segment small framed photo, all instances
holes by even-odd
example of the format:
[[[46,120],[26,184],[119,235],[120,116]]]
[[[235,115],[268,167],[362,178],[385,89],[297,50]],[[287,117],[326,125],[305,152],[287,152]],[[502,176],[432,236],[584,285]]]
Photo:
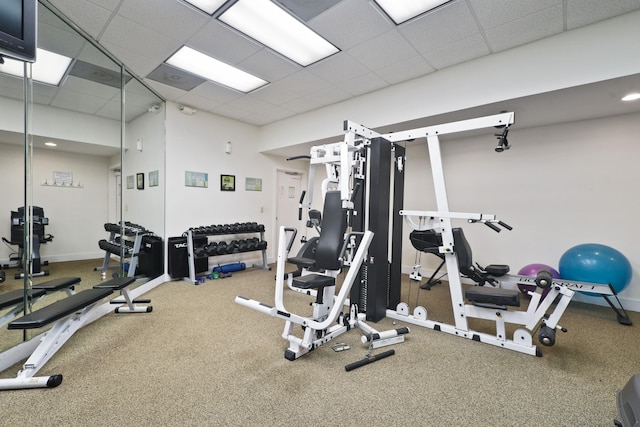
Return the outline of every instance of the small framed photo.
[[[221,175],[220,187],[221,191],[235,191],[235,175]]]
[[[136,176],[137,189],[140,190],[144,190],[144,173],[137,173]]]

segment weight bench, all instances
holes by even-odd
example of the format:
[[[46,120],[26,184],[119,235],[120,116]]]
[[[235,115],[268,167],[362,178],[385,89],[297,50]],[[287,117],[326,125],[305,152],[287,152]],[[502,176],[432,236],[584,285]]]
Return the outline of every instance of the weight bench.
[[[62,381],[62,375],[58,374],[50,376],[40,377],[34,376],[55,353],[69,340],[74,333],[86,324],[91,310],[118,289],[124,294],[128,306],[117,312],[144,312],[150,312],[151,308],[143,307],[136,307],[125,291],[128,286],[135,282],[135,278],[124,277],[103,282],[91,289],[86,289],[39,309],[8,324],[8,330],[27,330],[41,328],[53,324],[52,328],[46,333],[39,344],[24,364],[16,378],[8,379],[0,379],[0,390],[31,388],[52,388],[58,386]],[[129,303],[134,306],[135,310],[132,309]]]
[[[32,286],[29,296],[32,303],[34,303],[44,296],[59,291],[64,290],[69,295],[74,295],[74,286],[82,280],[78,277],[64,277],[51,280]],[[24,310],[24,299],[25,293],[23,289],[18,289],[0,294],[0,311],[12,307],[11,309],[0,317],[0,327],[2,327],[21,314]]]

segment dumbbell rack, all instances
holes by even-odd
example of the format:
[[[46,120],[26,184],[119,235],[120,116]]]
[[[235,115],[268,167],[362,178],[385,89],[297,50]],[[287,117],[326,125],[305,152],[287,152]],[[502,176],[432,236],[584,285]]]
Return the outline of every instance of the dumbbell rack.
[[[199,283],[196,277],[195,258],[211,257],[257,251],[261,251],[262,257],[262,264],[253,264],[252,267],[266,270],[270,270],[267,261],[267,257],[266,253],[267,245],[264,235],[265,230],[264,225],[255,223],[238,223],[234,224],[215,225],[191,228],[183,235],[187,235],[187,245],[189,277],[183,279],[193,284]],[[254,233],[259,233],[260,237],[259,239],[234,240],[230,242],[223,241],[217,242],[209,242],[204,246],[198,247],[194,245],[194,236],[205,236],[208,238],[212,236],[251,234]]]
[[[98,242],[100,249],[105,251],[103,265],[94,269],[96,271],[103,271],[118,268],[118,265],[109,265],[110,261],[111,255],[119,256],[122,263],[125,259],[129,259],[128,277],[134,277],[138,264],[138,257],[140,252],[143,236],[150,234],[154,234],[139,225],[128,222],[124,222],[124,235],[119,224],[109,223],[104,224],[105,231],[110,233],[109,240],[103,239]]]

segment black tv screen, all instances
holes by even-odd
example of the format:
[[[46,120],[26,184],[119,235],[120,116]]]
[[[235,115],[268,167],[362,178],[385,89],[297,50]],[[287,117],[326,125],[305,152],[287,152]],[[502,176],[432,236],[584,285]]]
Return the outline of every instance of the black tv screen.
[[[0,56],[31,62],[35,62],[36,50],[37,28],[37,0],[0,0]]]

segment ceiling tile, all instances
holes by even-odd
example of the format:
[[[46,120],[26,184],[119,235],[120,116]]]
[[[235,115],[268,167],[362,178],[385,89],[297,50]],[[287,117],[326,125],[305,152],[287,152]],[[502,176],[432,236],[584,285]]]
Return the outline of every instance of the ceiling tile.
[[[394,26],[379,10],[368,1],[356,0],[345,0],[334,7],[310,21],[309,26],[340,49],[345,50],[364,42],[378,35],[391,30]]]
[[[301,96],[297,93],[290,90],[286,87],[277,83],[266,85],[253,92],[249,95],[251,98],[267,102],[274,105],[279,105],[297,98]]]
[[[301,69],[299,65],[267,49],[262,49],[235,65],[236,66],[250,73],[270,82],[275,82],[292,74]]]
[[[336,85],[354,96],[360,95],[380,89],[389,85],[390,84],[374,73],[368,73],[345,82],[340,83]]]
[[[480,32],[479,28],[471,12],[465,2],[459,1],[446,4],[432,12],[429,12],[405,24],[399,26],[398,29],[418,52],[426,52],[471,36]]]
[[[392,63],[375,71],[377,74],[390,84],[394,84],[428,74],[436,70],[424,60],[422,56],[415,56],[402,61]]]
[[[308,67],[307,68],[309,71],[326,81],[333,84],[339,83],[367,73],[368,70],[345,52],[340,52],[334,55]]]
[[[96,39],[101,34],[109,20],[115,7],[120,0],[113,0],[114,5],[108,6],[104,3],[110,3],[107,1],[93,2],[73,0],[51,0],[54,6],[58,9],[73,22]]]
[[[211,19],[205,26],[188,40],[186,44],[190,47],[213,57],[230,65],[234,65],[246,59],[264,48],[263,46],[216,20]]]
[[[124,0],[118,11],[118,15],[135,22],[155,32],[163,34],[165,36],[184,43],[204,25],[210,17],[200,12],[180,1],[172,0],[153,0],[152,8],[148,2],[137,0]]]
[[[294,15],[304,21],[308,21],[309,20],[330,8],[342,0],[325,0],[321,1],[299,0],[276,0],[276,2],[281,4],[286,9]]]
[[[491,29],[485,32],[486,39],[492,52],[497,52],[553,35],[563,31],[563,22],[562,5],[558,5],[510,22]]]
[[[372,70],[380,69],[392,63],[401,61],[407,59],[416,55],[416,51],[398,31],[394,29],[373,38],[347,51],[348,54],[355,58],[365,66]]]
[[[159,64],[155,59],[137,54],[119,46],[117,46],[107,42],[101,42],[102,46],[105,48],[120,61],[130,70],[137,75],[143,77],[153,71]]]
[[[469,3],[480,25],[486,30],[526,16],[540,11],[549,7],[560,5],[564,2],[561,0],[538,0],[534,1],[528,0],[468,0]]]
[[[324,89],[330,85],[327,82],[313,74],[307,70],[303,69],[281,80],[280,83],[286,86],[288,89],[301,95],[312,93]]]
[[[174,100],[184,95],[186,91],[173,87],[148,79],[144,79],[144,82],[153,89],[165,97],[170,100]]]
[[[590,0],[567,0],[567,29],[572,29],[626,13],[640,9],[640,0],[620,0],[612,1]]]
[[[160,62],[167,58],[178,49],[182,44],[161,34],[139,25],[133,21],[117,16],[116,15],[100,40],[101,43],[108,43],[125,49],[136,54],[154,59],[163,58]],[[135,44],[130,41],[135,39]]]
[[[214,83],[209,81],[206,81],[191,91],[197,95],[205,97],[221,103],[227,103],[242,96],[245,96],[245,94]]]
[[[427,61],[431,65],[437,69],[442,69],[453,65],[471,60],[489,54],[489,50],[483,38],[479,33],[470,37],[457,41],[445,46],[423,53],[423,56]]]

